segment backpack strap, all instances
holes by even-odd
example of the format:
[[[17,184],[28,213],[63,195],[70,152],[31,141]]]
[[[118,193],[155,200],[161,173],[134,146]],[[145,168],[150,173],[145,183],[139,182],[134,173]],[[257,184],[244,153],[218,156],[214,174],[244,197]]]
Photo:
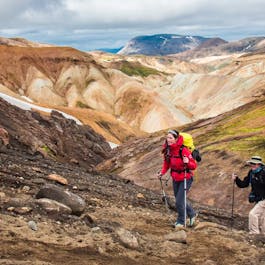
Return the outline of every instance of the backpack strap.
[[[183,161],[183,156],[182,152],[184,147],[184,145],[182,145],[179,150],[179,156]]]

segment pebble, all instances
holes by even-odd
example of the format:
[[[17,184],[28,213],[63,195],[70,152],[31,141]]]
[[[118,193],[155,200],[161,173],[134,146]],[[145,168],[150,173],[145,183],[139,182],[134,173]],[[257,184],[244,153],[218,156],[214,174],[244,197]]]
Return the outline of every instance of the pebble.
[[[34,221],[29,221],[28,223],[28,227],[35,231],[37,231],[38,230],[37,225]]]
[[[94,227],[90,230],[92,231],[90,232],[97,233],[101,231],[100,227]]]
[[[28,186],[23,186],[22,191],[26,193],[30,191],[30,187]]]

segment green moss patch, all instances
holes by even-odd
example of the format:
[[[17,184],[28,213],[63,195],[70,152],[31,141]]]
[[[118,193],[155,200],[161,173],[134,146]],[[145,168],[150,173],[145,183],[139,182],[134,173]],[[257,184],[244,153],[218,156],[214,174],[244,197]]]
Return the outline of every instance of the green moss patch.
[[[251,154],[255,154],[265,158],[265,105],[263,100],[259,102],[253,102],[239,108],[223,115],[223,119],[218,119],[216,123],[212,123],[210,131],[208,125],[204,128],[202,127],[198,130],[200,131],[198,136],[195,140],[195,144],[202,146],[203,152],[219,150],[224,150],[234,152],[247,158]]]
[[[150,75],[158,75],[162,73],[153,68],[146,67],[142,65],[138,64],[134,64],[127,62],[123,62],[120,67],[120,71],[121,71],[126,74],[130,76],[137,76],[146,77]]]

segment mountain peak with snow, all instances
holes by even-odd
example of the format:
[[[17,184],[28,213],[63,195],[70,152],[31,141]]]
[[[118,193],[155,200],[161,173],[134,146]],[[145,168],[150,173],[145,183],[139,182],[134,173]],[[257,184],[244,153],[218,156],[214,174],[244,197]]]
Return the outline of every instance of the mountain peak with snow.
[[[127,43],[123,49],[122,49],[117,53],[126,55],[133,54],[158,55],[165,55],[177,53],[192,49],[196,47],[205,41],[210,39],[198,36],[181,35],[173,34],[157,34],[155,35],[151,35],[139,36],[132,39]]]

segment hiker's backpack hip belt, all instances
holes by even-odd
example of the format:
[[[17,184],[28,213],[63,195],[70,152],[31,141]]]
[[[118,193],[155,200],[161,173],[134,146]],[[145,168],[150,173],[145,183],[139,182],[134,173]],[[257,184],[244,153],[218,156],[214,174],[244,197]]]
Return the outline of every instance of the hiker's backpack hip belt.
[[[181,173],[186,172],[184,171],[189,172],[189,169],[185,169],[181,170],[171,169],[171,172],[176,172],[180,174]]]

